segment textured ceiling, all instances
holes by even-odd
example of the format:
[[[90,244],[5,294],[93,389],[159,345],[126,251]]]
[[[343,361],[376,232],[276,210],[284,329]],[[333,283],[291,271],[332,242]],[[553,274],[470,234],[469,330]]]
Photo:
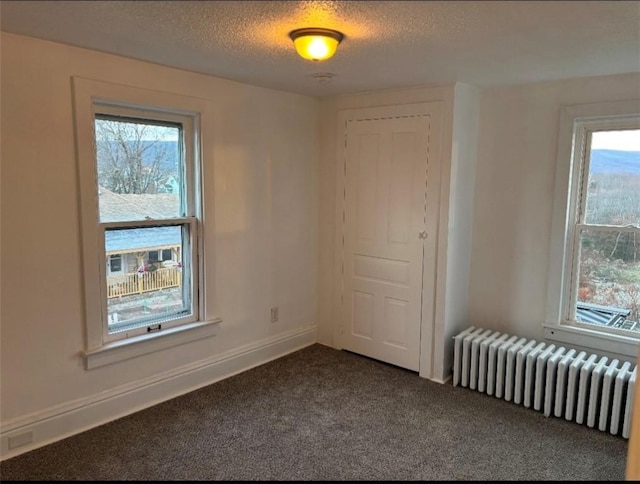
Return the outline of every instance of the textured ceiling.
[[[640,72],[640,1],[256,1],[0,1],[0,27],[4,31],[56,41],[257,85],[315,96],[321,96],[460,81],[487,87],[575,77]],[[300,27],[322,27],[340,30],[346,36],[334,58],[321,63],[302,60],[295,53],[287,32]],[[327,72],[335,75],[329,82],[319,83],[314,74]]]

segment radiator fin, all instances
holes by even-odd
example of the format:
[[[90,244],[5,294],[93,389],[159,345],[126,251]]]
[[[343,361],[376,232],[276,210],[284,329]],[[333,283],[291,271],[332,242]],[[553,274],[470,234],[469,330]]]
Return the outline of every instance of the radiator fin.
[[[633,402],[638,369],[636,365],[570,348],[524,338],[481,328],[470,327],[454,337],[454,352],[453,385],[464,387],[540,411],[547,417],[552,416],[575,422],[628,439],[630,433]]]

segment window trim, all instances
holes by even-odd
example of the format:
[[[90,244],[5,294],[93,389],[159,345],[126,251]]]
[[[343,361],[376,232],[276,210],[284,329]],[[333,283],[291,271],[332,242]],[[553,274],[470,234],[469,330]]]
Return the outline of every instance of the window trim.
[[[623,119],[638,115],[640,111],[640,98],[620,101],[564,106],[561,110],[556,166],[551,233],[549,244],[549,261],[547,281],[547,302],[544,326],[545,330],[545,339],[566,343],[574,341],[579,345],[628,357],[636,357],[640,339],[612,332],[601,332],[568,319],[568,309],[570,301],[574,251],[572,247],[577,213],[576,207],[578,191],[572,188],[580,181],[580,170],[574,161],[574,157],[579,156],[574,150],[577,141],[583,149],[585,140],[576,140],[575,129],[576,125],[584,127],[596,125],[603,127],[609,122],[618,127]]]
[[[197,317],[193,323],[114,342],[107,342],[103,339],[102,308],[104,304],[102,299],[100,277],[104,270],[104,251],[100,251],[101,242],[98,224],[98,214],[97,171],[95,167],[95,143],[93,131],[95,104],[134,109],[150,116],[162,116],[164,120],[167,113],[191,117],[194,123],[193,152],[196,159],[202,152],[202,139],[198,135],[204,122],[209,125],[212,112],[206,101],[198,98],[72,76],[71,80],[78,175],[79,203],[83,276],[85,323],[85,348],[79,353],[84,357],[86,369],[95,367],[96,358],[111,363],[172,346],[193,339],[198,339],[215,334],[221,319],[211,314],[210,304],[213,300],[206,285],[204,243],[198,244],[193,263],[199,267],[197,282],[199,300],[195,309]],[[194,188],[191,192],[196,216],[200,222],[196,226],[198,240],[204,241],[205,214],[202,205],[204,201],[204,193],[202,189],[203,164],[199,163],[185,175],[194,181]]]
[[[113,341],[105,344],[100,347],[81,352],[85,362],[85,368],[88,370],[140,356],[211,336],[217,335],[218,325],[222,322],[222,318],[213,318],[206,321],[192,323],[167,329],[161,332],[138,335],[131,338]]]

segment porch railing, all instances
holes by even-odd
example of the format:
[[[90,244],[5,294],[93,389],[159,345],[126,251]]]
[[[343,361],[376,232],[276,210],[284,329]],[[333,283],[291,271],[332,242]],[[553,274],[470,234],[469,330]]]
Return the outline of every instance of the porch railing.
[[[154,271],[150,271],[142,273],[131,273],[123,275],[111,276],[107,276],[107,297],[111,298],[159,290],[174,287],[179,287],[181,284],[181,270],[173,268],[161,268]]]

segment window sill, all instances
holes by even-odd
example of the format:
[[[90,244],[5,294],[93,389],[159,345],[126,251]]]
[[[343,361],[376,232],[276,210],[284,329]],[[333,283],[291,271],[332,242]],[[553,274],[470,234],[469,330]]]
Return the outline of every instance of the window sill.
[[[85,361],[85,369],[89,370],[169,348],[175,346],[215,335],[222,318],[216,318],[209,321],[193,323],[167,329],[158,333],[146,334],[108,343],[100,347],[86,351],[82,353]]]
[[[615,334],[609,334],[581,327],[564,324],[561,325],[548,323],[544,325],[544,339],[552,342],[573,345],[588,350],[592,350],[596,353],[606,353],[612,356],[634,362],[638,354],[639,339]]]

